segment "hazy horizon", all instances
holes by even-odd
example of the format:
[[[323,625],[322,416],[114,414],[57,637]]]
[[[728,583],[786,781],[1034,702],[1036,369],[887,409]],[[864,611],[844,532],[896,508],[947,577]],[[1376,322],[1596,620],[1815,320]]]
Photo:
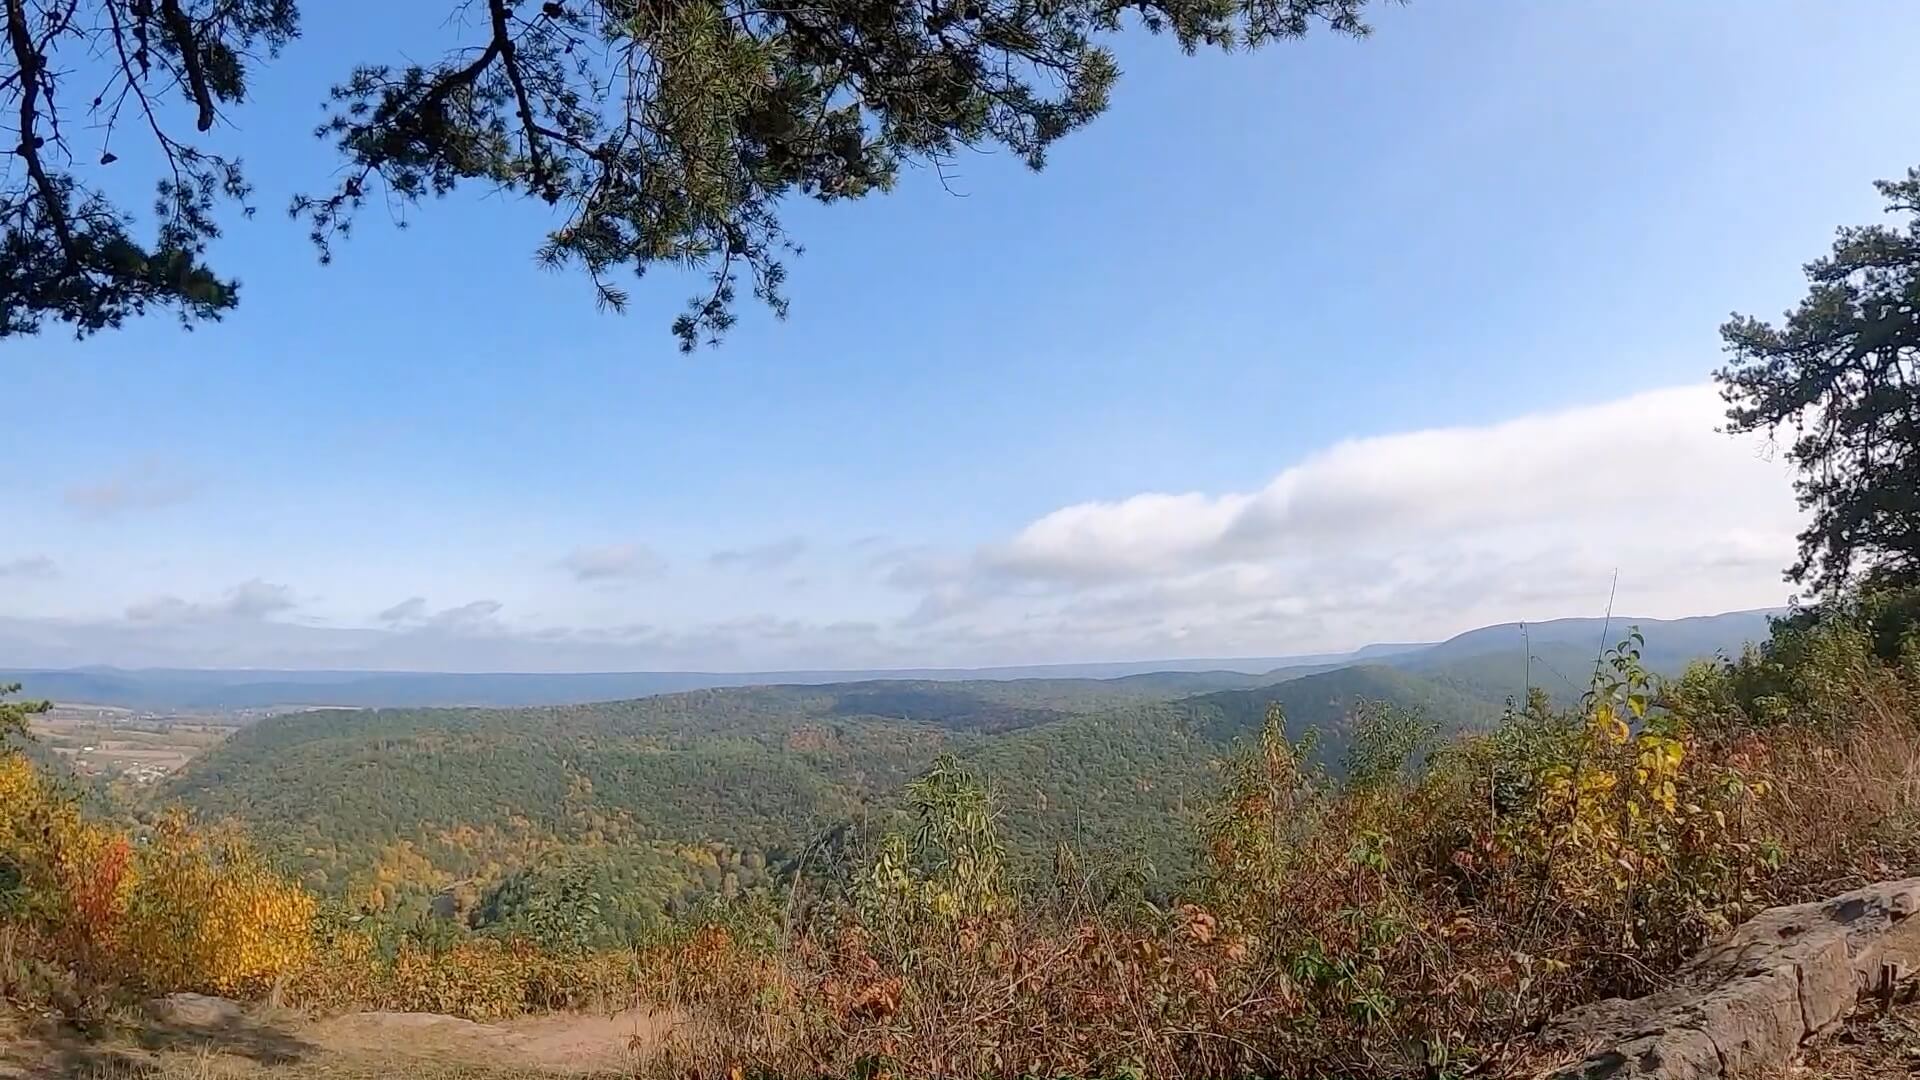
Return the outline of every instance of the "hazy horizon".
[[[888,666],[795,665],[786,667],[682,668],[385,667],[291,662],[243,665],[120,662],[110,659],[36,662],[32,657],[58,657],[56,653],[36,653],[18,643],[19,621],[0,618],[0,648],[6,649],[0,671],[55,671],[188,672],[218,674],[526,676],[667,675],[839,675],[870,676],[1018,671],[1125,669],[1129,672],[1161,670],[1205,670],[1211,665],[1221,670],[1257,673],[1282,664],[1306,664],[1351,658],[1376,650],[1382,655],[1398,649],[1414,649],[1443,643],[1461,635],[1524,623],[1536,626],[1566,621],[1589,622],[1608,620],[1623,633],[1628,626],[1779,612],[1781,605],[1656,617],[1634,612],[1606,615],[1565,615],[1526,620],[1506,619],[1461,626],[1451,632],[1431,637],[1371,640],[1347,646],[1302,652],[1272,652],[1229,655],[1189,654],[1183,655],[1093,656],[999,664],[904,664]],[[456,639],[446,644],[453,648],[470,649],[471,639]]]

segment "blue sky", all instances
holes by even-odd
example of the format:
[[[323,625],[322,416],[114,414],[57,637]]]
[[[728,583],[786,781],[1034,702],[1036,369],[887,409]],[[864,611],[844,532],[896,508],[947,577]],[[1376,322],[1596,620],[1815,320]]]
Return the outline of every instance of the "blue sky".
[[[355,0],[309,8],[306,32],[233,117],[262,213],[232,225],[214,255],[243,280],[241,309],[188,335],[163,318],[78,343],[53,333],[0,345],[10,416],[0,428],[0,648],[19,661],[481,668],[868,666],[1279,654],[1446,634],[1480,622],[1596,612],[1618,567],[1623,603],[1649,616],[1778,603],[1795,520],[1778,467],[1714,435],[1710,393],[1633,394],[1700,385],[1718,361],[1717,325],[1730,310],[1777,313],[1838,225],[1879,213],[1869,182],[1920,162],[1920,9],[1910,4],[1416,2],[1378,10],[1368,41],[1321,36],[1248,55],[1183,57],[1168,40],[1127,37],[1113,110],[1030,175],[1007,153],[963,158],[955,198],[924,172],[862,204],[790,207],[792,317],[780,324],[751,309],[723,347],[681,357],[665,325],[699,282],[656,274],[624,317],[597,313],[584,280],[533,266],[545,211],[469,193],[418,208],[403,232],[371,214],[331,267],[319,267],[285,199],[325,185],[333,160],[308,132],[327,84],[370,51],[366,25],[426,49],[439,16]],[[1611,458],[1645,471],[1599,477]]]

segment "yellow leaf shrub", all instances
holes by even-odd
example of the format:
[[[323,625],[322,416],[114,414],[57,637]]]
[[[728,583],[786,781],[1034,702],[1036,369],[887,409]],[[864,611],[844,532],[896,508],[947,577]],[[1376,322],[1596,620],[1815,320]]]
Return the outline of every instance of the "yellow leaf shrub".
[[[159,822],[142,857],[142,880],[127,915],[129,960],[157,986],[198,989],[229,995],[259,992],[306,961],[312,949],[313,898],[271,871],[246,841],[230,832],[207,834],[192,829],[181,814],[171,813]]]
[[[0,859],[17,877],[0,916],[43,946],[51,960],[96,979],[158,992],[194,990],[236,995],[261,991],[306,961],[312,949],[313,899],[269,869],[258,854],[237,834],[197,832],[178,814],[165,817],[142,844],[102,823],[87,820],[73,801],[53,789],[21,754],[0,753]]]
[[[73,967],[101,979],[120,973],[118,950],[124,914],[135,887],[131,847],[125,836],[85,819],[73,802],[51,788],[23,755],[0,752],[0,862],[11,869],[16,880],[0,911]]]
[[[437,1012],[475,1020],[491,1020],[533,1011],[573,1008],[624,1009],[637,1001],[639,959],[632,951],[616,950],[570,955],[551,953],[528,941],[476,937],[438,949],[404,940],[390,958],[383,958],[368,936],[352,928],[325,934],[306,965],[288,982],[288,1002],[322,1010],[355,1007]]]

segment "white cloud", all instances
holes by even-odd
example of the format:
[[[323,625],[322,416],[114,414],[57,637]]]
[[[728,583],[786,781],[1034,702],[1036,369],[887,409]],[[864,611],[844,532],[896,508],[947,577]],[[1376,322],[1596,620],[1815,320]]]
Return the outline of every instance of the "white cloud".
[[[170,623],[221,620],[255,623],[299,606],[290,587],[255,578],[240,583],[228,589],[218,598],[202,602],[190,602],[173,595],[163,595],[128,606],[125,613],[127,619],[137,622]]]
[[[665,560],[646,546],[630,543],[577,547],[559,562],[559,566],[580,582],[589,582],[656,577],[666,569]]]
[[[1141,495],[1063,507],[960,560],[925,558],[891,568],[889,581],[922,592],[913,618],[919,625],[1057,638],[1135,654],[1169,648],[1264,654],[1357,644],[1376,637],[1439,636],[1483,621],[1584,613],[1604,603],[1614,569],[1621,574],[1621,597],[1647,616],[1777,604],[1787,595],[1779,571],[1791,560],[1798,523],[1786,469],[1753,440],[1729,438],[1716,430],[1723,409],[1713,388],[1698,385],[1501,422],[1350,440],[1309,456],[1256,491]]]
[[[1253,496],[1146,493],[1115,502],[1077,504],[1052,512],[1027,526],[1009,543],[983,553],[982,564],[1015,576],[1075,583],[1122,580],[1187,562],[1203,561],[1209,549],[1218,547],[1252,502]]]
[[[291,590],[287,585],[270,583],[256,578],[240,584],[229,590],[221,605],[222,613],[241,618],[255,619],[292,609],[296,604]]]
[[[789,565],[807,551],[808,543],[803,537],[794,536],[769,543],[715,551],[709,557],[709,562],[717,568],[735,568],[757,571],[775,570]]]
[[[43,555],[35,555],[0,561],[0,578],[6,578],[32,580],[48,580],[58,576],[58,569],[53,560]]]
[[[1635,525],[1622,514],[1676,515],[1681,519],[1644,522],[1664,526],[1691,522],[1707,511],[1719,533],[1785,517],[1772,497],[1785,491],[1785,472],[1757,455],[1753,442],[1731,440],[1714,430],[1722,408],[1712,388],[1698,387],[1648,393],[1608,404],[1524,417],[1489,426],[1448,428],[1342,442],[1283,471],[1256,493],[1143,495],[1115,502],[1079,504],[1053,512],[1027,526],[1007,544],[983,553],[986,566],[1013,576],[1074,582],[1123,579],[1247,560],[1332,555],[1357,543],[1386,548],[1426,546],[1410,534],[1498,536],[1515,529],[1548,528],[1564,542],[1574,521],[1624,530]]]
[[[488,599],[475,600],[461,605],[433,611],[424,597],[414,595],[378,613],[376,620],[394,629],[423,630],[455,634],[482,633],[499,629],[496,617],[503,607],[499,601]]]
[[[408,623],[423,620],[427,614],[427,602],[424,597],[414,596],[399,602],[379,612],[375,617],[378,622],[393,624]]]
[[[492,629],[495,625],[495,617],[504,606],[497,601],[483,599],[443,610],[427,618],[426,625],[433,629],[459,633],[474,633]]]
[[[192,480],[155,461],[144,461],[104,480],[70,487],[63,493],[63,500],[71,510],[91,516],[104,517],[139,510],[155,510],[185,502],[195,494],[196,486]]]

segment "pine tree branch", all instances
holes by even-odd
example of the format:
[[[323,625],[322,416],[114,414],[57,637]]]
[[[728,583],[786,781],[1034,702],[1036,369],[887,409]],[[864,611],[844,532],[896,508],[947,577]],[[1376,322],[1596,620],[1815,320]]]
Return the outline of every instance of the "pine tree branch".
[[[165,29],[178,50],[185,70],[191,94],[198,106],[197,131],[206,132],[212,127],[215,117],[215,104],[209,88],[198,44],[191,23],[182,10],[178,0],[161,0],[160,8]]]
[[[43,54],[35,48],[28,26],[24,0],[6,0],[9,40],[18,68],[20,91],[18,134],[20,142],[16,151],[24,160],[51,227],[61,248],[66,268],[71,270],[77,262],[70,225],[67,219],[63,199],[44,167],[39,153],[41,138],[36,134]]]
[[[533,184],[545,194],[550,178],[543,152],[542,136],[544,129],[537,123],[523,76],[516,61],[516,48],[509,23],[510,12],[507,0],[489,0],[493,38],[492,48],[496,50],[501,58],[506,76],[515,97],[516,109],[522,125],[528,153]]]

